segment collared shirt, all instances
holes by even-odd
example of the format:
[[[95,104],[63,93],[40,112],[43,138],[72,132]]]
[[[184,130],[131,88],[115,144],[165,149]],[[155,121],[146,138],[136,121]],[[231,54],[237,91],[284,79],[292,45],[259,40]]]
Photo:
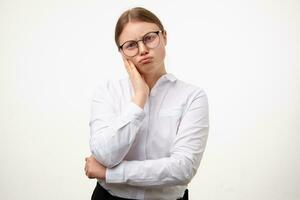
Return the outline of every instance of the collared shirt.
[[[109,80],[97,87],[92,102],[90,124],[90,149],[94,158],[107,167],[106,174],[106,180],[98,179],[99,183],[112,195],[132,199],[170,200],[182,197],[187,186],[196,173],[206,146],[209,128],[208,103],[207,96],[204,90],[199,87],[180,80],[170,73],[166,73],[159,78],[151,90],[144,107],[140,107],[132,101],[134,91],[129,77],[117,80]]]

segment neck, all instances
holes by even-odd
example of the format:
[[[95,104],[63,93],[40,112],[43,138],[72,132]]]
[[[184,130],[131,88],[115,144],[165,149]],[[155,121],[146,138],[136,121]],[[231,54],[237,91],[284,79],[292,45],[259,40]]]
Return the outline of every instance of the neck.
[[[149,87],[150,91],[152,89],[158,79],[163,75],[167,73],[164,67],[163,67],[161,71],[157,72],[150,73],[146,74],[144,74],[144,77],[145,81]]]

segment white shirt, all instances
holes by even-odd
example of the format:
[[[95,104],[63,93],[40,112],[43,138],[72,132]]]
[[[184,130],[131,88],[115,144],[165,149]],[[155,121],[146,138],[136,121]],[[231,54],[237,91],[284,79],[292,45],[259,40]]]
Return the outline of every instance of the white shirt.
[[[166,73],[159,78],[150,92],[149,96],[143,109],[136,104],[132,102],[134,91],[129,77],[118,80],[110,80],[97,87],[92,102],[90,123],[90,149],[94,157],[107,168],[105,180],[98,179],[99,183],[113,195],[125,198],[138,199],[146,199],[173,200],[182,197],[187,186],[196,173],[206,146],[209,128],[208,103],[206,94],[203,89],[179,80],[172,73]]]

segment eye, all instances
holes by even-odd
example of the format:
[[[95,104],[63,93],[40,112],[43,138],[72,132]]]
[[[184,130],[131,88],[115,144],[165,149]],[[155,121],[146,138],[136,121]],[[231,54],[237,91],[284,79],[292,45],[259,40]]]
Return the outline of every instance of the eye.
[[[150,33],[146,35],[145,34],[144,41],[146,43],[150,43],[154,41],[157,37],[157,34],[155,33]]]
[[[131,50],[137,48],[137,43],[134,41],[129,41],[125,43],[123,47],[124,48],[127,50]]]

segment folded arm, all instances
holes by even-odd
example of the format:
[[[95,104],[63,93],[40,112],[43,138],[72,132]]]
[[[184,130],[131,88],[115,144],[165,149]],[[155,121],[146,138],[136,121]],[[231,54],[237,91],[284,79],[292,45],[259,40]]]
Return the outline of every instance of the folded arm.
[[[90,128],[90,148],[91,152],[96,159],[98,161],[103,165],[109,168],[111,168],[119,164],[123,160],[125,156],[128,152],[135,139],[137,133],[140,127],[145,116],[143,109],[139,107],[139,106],[132,102],[128,102],[128,104],[125,108],[121,113],[117,113],[114,109],[113,103],[114,104],[113,100],[105,86],[99,86],[96,91],[92,103],[91,112],[91,116],[89,124]]]
[[[137,186],[158,187],[163,185],[167,186],[176,185],[185,185],[189,183],[194,176],[200,164],[201,159],[204,152],[208,136],[209,127],[208,110],[208,104],[206,95],[203,90],[198,90],[191,101],[187,111],[182,118],[181,124],[178,129],[177,135],[170,150],[170,155],[171,156],[153,160],[135,161],[123,161],[118,165],[112,168],[108,168],[106,171],[106,183],[122,183]]]

